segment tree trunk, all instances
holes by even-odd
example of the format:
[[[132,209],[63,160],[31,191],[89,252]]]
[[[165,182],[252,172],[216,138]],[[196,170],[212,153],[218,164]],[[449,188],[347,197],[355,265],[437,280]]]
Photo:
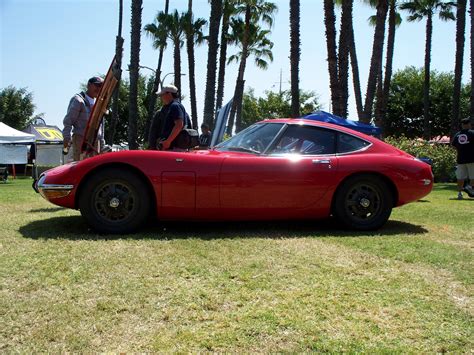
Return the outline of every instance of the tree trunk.
[[[180,39],[178,38],[174,40],[174,85],[178,88],[180,99],[181,97],[181,56]]]
[[[291,75],[291,117],[296,118],[300,116],[299,78],[300,45],[300,0],[290,0],[290,41]]]
[[[119,76],[119,80],[113,94],[112,105],[112,118],[110,124],[109,134],[108,139],[108,144],[113,145],[116,127],[119,117],[119,93],[120,89],[121,69],[118,74]],[[117,64],[118,68],[122,69],[121,68],[123,52],[123,44],[124,40],[122,37],[122,31],[123,9],[123,0],[119,0],[119,18],[118,33],[116,37],[116,44],[115,57]]]
[[[188,9],[189,19],[190,23],[188,25],[190,26],[188,31],[186,31],[186,36],[188,59],[189,81],[190,96],[191,112],[192,123],[193,127],[197,129],[198,124],[198,120],[196,98],[195,68],[194,40],[194,35],[192,26],[193,22],[192,7],[192,0],[188,0]]]
[[[386,62],[384,78],[383,83],[383,88],[377,97],[376,118],[377,124],[383,128],[385,120],[389,96],[392,72],[394,51],[395,38],[396,28],[396,0],[391,0],[390,3],[387,48]]]
[[[245,21],[245,26],[243,38],[242,47],[241,61],[239,67],[235,90],[227,128],[226,133],[231,136],[235,118],[236,132],[240,132],[241,122],[241,114],[243,97],[244,87],[244,77],[246,65],[246,61],[248,56],[249,34],[251,13],[251,9],[249,5],[246,6]]]
[[[139,69],[140,42],[141,28],[142,0],[132,0],[131,7],[132,7],[131,24],[131,41],[130,64],[129,68],[130,72],[129,112],[128,141],[129,149],[134,150],[138,149],[137,136],[138,106],[138,91]]]
[[[214,121],[214,108],[215,98],[216,82],[217,60],[217,53],[219,45],[218,42],[220,20],[222,16],[222,0],[211,0],[211,10],[209,26],[208,55],[206,84],[204,110],[203,117],[204,122],[212,126]]]
[[[360,120],[365,123],[369,123],[371,121],[376,88],[377,84],[377,77],[381,71],[385,30],[386,14],[387,16],[388,6],[387,1],[378,1],[377,7],[376,22],[373,44],[371,61],[367,86],[364,109],[362,116]]]
[[[424,75],[423,98],[424,107],[423,126],[423,139],[429,140],[431,135],[430,114],[430,59],[431,49],[432,27],[432,16],[430,13],[427,18],[426,29],[425,57]]]
[[[450,134],[452,138],[456,132],[457,132],[460,120],[460,105],[461,87],[463,63],[465,36],[465,27],[466,0],[457,0],[456,31],[456,54],[455,61],[454,80],[453,103]]]
[[[222,107],[224,93],[225,77],[226,66],[227,54],[227,34],[229,29],[230,11],[224,9],[224,14],[222,22],[221,42],[220,45],[219,61],[218,84],[216,98],[216,111]],[[227,3],[225,6],[229,6]]]
[[[336,44],[336,35],[335,22],[336,20],[334,10],[334,0],[324,0],[324,15],[326,38],[327,49],[328,55],[328,67],[330,83],[331,96],[332,106],[332,110],[334,114],[339,115],[339,96],[338,73],[337,63]]]
[[[353,27],[353,23],[351,18],[351,26],[349,34],[349,50],[351,63],[353,83],[355,101],[356,103],[357,114],[358,120],[362,117],[363,111],[362,98],[360,82],[358,64],[354,34]]]
[[[339,39],[338,66],[339,96],[339,116],[345,118],[348,116],[347,108],[348,102],[348,74],[349,65],[348,67],[349,47],[350,31],[352,24],[352,4],[353,0],[343,0],[342,5],[341,26],[341,30]]]
[[[157,66],[154,77],[154,80],[152,90],[149,96],[149,104],[148,111],[147,120],[145,124],[145,129],[144,136],[146,142],[148,140],[150,125],[155,113],[155,110],[157,98],[156,94],[159,88],[161,81],[161,69],[163,57],[164,50],[164,46],[160,46],[159,51]],[[165,0],[165,8],[164,13],[168,15],[169,5],[169,0]]]

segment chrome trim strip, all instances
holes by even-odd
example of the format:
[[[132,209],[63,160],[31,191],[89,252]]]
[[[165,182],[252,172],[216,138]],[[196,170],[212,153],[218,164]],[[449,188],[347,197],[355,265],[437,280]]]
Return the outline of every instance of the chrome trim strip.
[[[43,190],[72,190],[74,187],[74,185],[66,185],[48,184],[44,184],[42,185],[38,185],[38,189]]]

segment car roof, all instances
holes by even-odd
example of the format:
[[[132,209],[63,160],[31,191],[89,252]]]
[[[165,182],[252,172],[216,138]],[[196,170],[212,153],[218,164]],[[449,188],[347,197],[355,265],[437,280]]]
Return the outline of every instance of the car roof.
[[[377,142],[381,141],[372,136],[367,135],[361,132],[356,131],[349,128],[344,127],[337,125],[325,122],[304,119],[296,118],[297,119],[285,118],[278,118],[274,119],[267,119],[260,122],[265,123],[281,123],[295,125],[303,125],[301,124],[308,125],[318,127],[328,128],[334,130],[350,134],[371,142]]]

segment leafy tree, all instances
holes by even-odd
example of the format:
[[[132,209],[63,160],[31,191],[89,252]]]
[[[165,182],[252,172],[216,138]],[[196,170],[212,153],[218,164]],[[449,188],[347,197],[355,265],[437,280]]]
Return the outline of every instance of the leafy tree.
[[[455,20],[455,17],[451,10],[455,3],[451,2],[447,2],[440,0],[411,0],[400,5],[400,9],[405,10],[410,14],[407,18],[409,22],[420,21],[426,18],[426,30],[425,53],[424,73],[425,75],[423,89],[423,96],[424,94],[423,104],[424,110],[423,135],[425,139],[429,139],[431,135],[430,118],[430,78],[431,46],[433,26],[433,16],[438,12],[440,19],[446,21],[451,20]]]
[[[287,90],[280,93],[270,91],[266,91],[264,97],[256,98],[253,89],[249,89],[244,95],[243,99],[242,116],[242,128],[248,127],[250,125],[263,119],[291,117],[292,111],[292,97],[291,90]],[[307,114],[320,109],[317,96],[314,92],[300,90],[299,94],[300,98],[299,111],[303,114]]]
[[[33,119],[33,114],[36,106],[33,103],[33,95],[31,92],[27,92],[27,88],[22,88],[18,89],[12,86],[8,86],[0,91],[0,122],[2,122],[9,126],[22,131]]]
[[[384,134],[386,136],[397,136],[404,135],[410,138],[421,137],[424,131],[424,114],[423,101],[424,70],[413,67],[408,67],[393,74],[387,110],[387,116]],[[430,104],[431,120],[429,123],[432,129],[433,136],[444,135],[449,135],[450,130],[452,106],[453,100],[452,93],[454,82],[454,75],[451,73],[440,73],[436,71],[432,71],[430,76],[431,78],[431,97]],[[467,116],[469,111],[469,100],[470,90],[469,85],[462,86],[460,98],[461,100],[460,107],[461,115]]]

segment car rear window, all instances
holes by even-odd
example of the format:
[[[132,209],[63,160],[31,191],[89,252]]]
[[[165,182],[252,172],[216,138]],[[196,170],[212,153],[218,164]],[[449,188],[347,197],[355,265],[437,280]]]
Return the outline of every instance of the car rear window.
[[[345,153],[357,151],[363,149],[371,144],[368,142],[364,140],[351,135],[339,132],[337,136],[337,152],[340,153]]]

